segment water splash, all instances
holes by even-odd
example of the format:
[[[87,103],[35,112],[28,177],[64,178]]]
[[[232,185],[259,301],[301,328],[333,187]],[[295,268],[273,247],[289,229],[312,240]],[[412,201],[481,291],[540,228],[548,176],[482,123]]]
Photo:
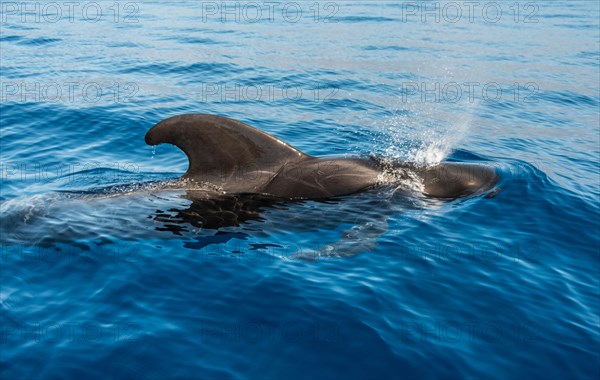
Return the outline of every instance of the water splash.
[[[445,159],[467,134],[471,125],[473,113],[476,105],[471,103],[469,109],[457,116],[455,112],[451,113],[431,107],[424,111],[418,110],[397,115],[388,120],[385,127],[385,133],[388,138],[389,144],[385,149],[385,156],[393,158],[413,162],[419,165],[428,166],[438,164]]]
[[[378,183],[386,186],[393,185],[394,190],[391,195],[397,192],[418,194],[424,192],[424,185],[421,177],[409,168],[397,166],[398,162],[409,162],[421,167],[434,166],[444,161],[468,134],[478,102],[474,101],[466,101],[452,104],[444,103],[430,103],[419,101],[402,101],[403,108],[395,111],[394,115],[375,126],[378,141],[377,146],[373,154],[384,157],[381,161],[383,169],[378,178]],[[457,112],[459,106],[461,111]]]
[[[466,100],[462,102],[449,104],[414,101],[403,102],[403,109],[397,110],[393,116],[386,120],[380,128],[387,145],[383,147],[383,155],[392,159],[411,162],[423,166],[432,166],[438,164],[448,157],[452,151],[468,134],[478,102]],[[460,106],[461,112],[455,111]]]

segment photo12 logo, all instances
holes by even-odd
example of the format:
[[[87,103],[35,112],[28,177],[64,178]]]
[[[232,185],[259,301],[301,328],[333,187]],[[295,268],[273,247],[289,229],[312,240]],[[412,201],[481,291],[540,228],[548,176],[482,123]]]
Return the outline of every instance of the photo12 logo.
[[[41,82],[9,81],[11,82],[0,82],[0,98],[2,102],[18,102],[77,103],[97,103],[102,102],[125,103],[131,100],[139,91],[139,85],[134,82],[126,82],[122,83],[116,82],[109,83],[92,81],[80,82],[75,81],[63,82]]]
[[[67,2],[14,2],[10,1],[0,3],[0,23],[50,23],[67,22],[72,23],[79,22],[96,23],[102,21],[106,21],[116,23],[138,23],[140,10],[139,4],[135,2],[75,2],[71,1]]]
[[[0,245],[0,270],[4,267],[14,264],[18,265],[29,264],[41,264],[50,266],[57,265],[61,265],[65,263],[84,263],[92,261],[99,263],[120,264],[129,264],[137,262],[140,256],[140,248],[134,244],[125,243],[106,246],[95,246],[85,250],[75,246],[66,246],[62,248],[50,248],[39,245]]]
[[[287,84],[257,83],[233,83],[217,82],[215,83],[202,83],[200,92],[196,94],[196,98],[204,103],[211,102],[237,102],[256,101],[265,102],[288,101],[298,101],[302,100],[318,102],[324,102],[335,99],[340,89],[329,84],[313,83],[309,86],[305,86],[293,83]]]
[[[455,344],[472,343],[478,341],[484,341],[488,343],[503,343],[510,342],[524,344],[534,344],[540,342],[540,325],[534,322],[522,321],[507,322],[502,323],[493,321],[434,321],[430,322],[414,321],[406,321],[400,324],[400,337],[402,342],[407,343],[430,344],[443,342],[449,344]]]
[[[496,102],[507,101],[523,103],[534,103],[538,100],[537,96],[540,90],[539,85],[534,82],[503,84],[495,82],[416,82],[412,81],[402,83],[400,89],[402,102],[443,103],[457,103],[462,101],[466,101],[472,103],[482,100],[488,102]]]
[[[201,18],[202,22],[217,21],[222,23],[229,22],[241,23],[276,22],[296,23],[304,20],[308,20],[312,22],[333,23],[337,22],[335,17],[339,12],[340,8],[338,4],[334,2],[278,2],[269,1],[265,2],[201,2]]]
[[[132,173],[138,173],[140,169],[138,164],[130,162],[69,162],[46,164],[34,162],[8,162],[0,161],[0,182],[7,181],[50,182],[61,179],[67,179],[69,182],[81,180],[119,181],[126,177]]]
[[[2,344],[10,343],[33,344],[53,344],[57,345],[61,344],[78,343],[105,344],[109,342],[121,342],[128,343],[137,342],[139,338],[140,325],[134,322],[112,322],[101,323],[90,321],[68,321],[66,322],[52,323],[4,322],[0,323],[0,340]]]
[[[540,8],[537,2],[522,2],[524,3],[503,1],[502,2],[456,1],[437,2],[421,1],[419,2],[404,2],[400,4],[402,22],[439,23],[448,23],[453,24],[461,22],[476,23],[476,22],[491,23],[498,23],[504,20],[516,23],[539,23],[538,17]]]

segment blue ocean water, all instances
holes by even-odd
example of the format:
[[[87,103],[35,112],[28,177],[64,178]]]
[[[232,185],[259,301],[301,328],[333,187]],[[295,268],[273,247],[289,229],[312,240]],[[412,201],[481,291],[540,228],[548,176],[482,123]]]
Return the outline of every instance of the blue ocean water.
[[[2,379],[31,378],[597,378],[600,373],[599,296],[599,201],[600,10],[598,1],[519,2],[336,2],[232,3],[188,1],[47,3],[2,1],[0,30],[1,134],[1,328],[0,362]],[[202,202],[189,200],[174,182],[188,167],[184,154],[172,146],[145,146],[143,136],[155,122],[181,113],[213,113],[235,118],[268,132],[309,154],[374,154],[431,164],[445,159],[490,164],[501,174],[499,195],[489,199],[479,196],[448,202],[433,201],[387,189],[330,200],[269,204],[260,199]]]

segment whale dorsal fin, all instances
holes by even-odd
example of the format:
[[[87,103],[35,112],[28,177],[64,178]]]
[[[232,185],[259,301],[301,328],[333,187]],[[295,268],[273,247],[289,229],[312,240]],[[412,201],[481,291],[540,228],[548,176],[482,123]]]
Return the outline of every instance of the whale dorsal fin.
[[[165,119],[154,126],[146,133],[145,140],[148,145],[158,145],[164,143],[175,145],[187,155],[189,162],[189,168],[183,177],[210,182],[220,186],[226,185],[228,191],[256,191],[281,169],[285,164],[310,157],[271,135],[238,121],[221,116],[204,114],[186,114]]]

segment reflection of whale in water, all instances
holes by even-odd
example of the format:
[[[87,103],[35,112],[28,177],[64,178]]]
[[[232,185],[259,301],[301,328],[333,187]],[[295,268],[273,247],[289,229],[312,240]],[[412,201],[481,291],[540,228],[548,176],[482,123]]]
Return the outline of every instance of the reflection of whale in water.
[[[378,244],[378,238],[388,230],[388,218],[403,211],[409,211],[443,203],[437,200],[395,195],[393,189],[383,189],[356,196],[339,197],[322,200],[284,200],[275,197],[255,194],[207,195],[201,190],[189,190],[180,195],[188,202],[171,208],[155,210],[150,217],[159,224],[154,228],[159,231],[168,231],[185,239],[183,245],[189,249],[199,250],[208,255],[214,254],[218,256],[224,251],[234,255],[240,254],[263,255],[303,260],[318,260],[322,258],[353,256],[358,253],[367,251]],[[295,239],[319,234],[319,241],[308,250],[295,244],[267,237],[278,231]],[[255,244],[256,237],[264,235],[264,231],[270,231],[264,236],[268,240],[263,244]]]
[[[258,194],[234,194],[230,195],[224,194],[207,198],[200,190],[187,190],[184,197],[192,201],[188,208],[182,209],[171,208],[167,214],[159,209],[152,219],[164,223],[164,228],[160,229],[179,234],[184,228],[181,224],[188,224],[195,228],[212,229],[218,229],[224,227],[237,227],[246,222],[254,220],[261,221],[260,212],[266,208],[274,208],[282,201],[269,196]]]
[[[145,136],[146,144],[153,145],[167,143],[177,146],[188,156],[189,167],[183,178],[198,182],[210,183],[226,194],[265,194],[284,199],[321,199],[352,194],[366,190],[381,183],[381,175],[390,169],[404,177],[413,177],[417,179],[424,194],[437,198],[457,198],[489,190],[497,183],[498,177],[494,169],[484,166],[459,163],[444,163],[431,167],[421,167],[408,163],[390,162],[372,157],[336,158],[320,158],[309,156],[268,134],[238,121],[214,115],[191,114],[172,117],[162,121],[151,128]]]

